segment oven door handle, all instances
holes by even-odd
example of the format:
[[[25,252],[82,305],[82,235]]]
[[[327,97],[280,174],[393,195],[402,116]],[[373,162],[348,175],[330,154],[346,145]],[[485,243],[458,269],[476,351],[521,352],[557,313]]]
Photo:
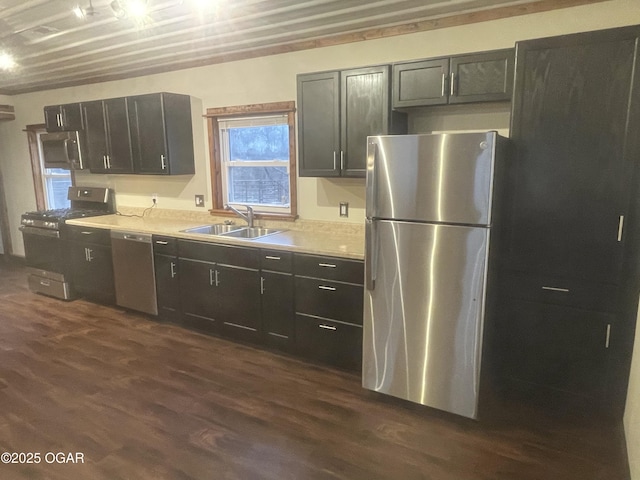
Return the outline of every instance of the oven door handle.
[[[30,234],[49,237],[58,238],[60,237],[60,232],[57,230],[42,228],[33,227],[21,225],[18,229],[24,233],[22,234]]]

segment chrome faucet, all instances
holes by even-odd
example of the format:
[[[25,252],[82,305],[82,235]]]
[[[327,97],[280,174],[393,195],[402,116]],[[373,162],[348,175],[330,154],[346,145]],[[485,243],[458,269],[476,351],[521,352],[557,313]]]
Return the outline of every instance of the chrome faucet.
[[[246,214],[241,212],[232,206],[227,204],[224,206],[225,210],[230,210],[232,211],[241,218],[247,221],[249,227],[254,227],[254,212],[252,206],[246,206],[247,211]]]

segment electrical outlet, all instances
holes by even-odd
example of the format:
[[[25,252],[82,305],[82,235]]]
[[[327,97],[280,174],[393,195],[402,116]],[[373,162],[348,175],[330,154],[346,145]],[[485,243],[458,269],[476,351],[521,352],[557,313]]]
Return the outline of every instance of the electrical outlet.
[[[349,203],[347,202],[340,202],[340,217],[348,217],[348,213]]]
[[[203,207],[205,206],[204,195],[200,195],[196,194],[195,197],[195,206],[198,207]]]
[[[152,203],[155,205],[157,205],[158,201],[158,195],[157,193],[153,193],[151,197],[152,197]]]

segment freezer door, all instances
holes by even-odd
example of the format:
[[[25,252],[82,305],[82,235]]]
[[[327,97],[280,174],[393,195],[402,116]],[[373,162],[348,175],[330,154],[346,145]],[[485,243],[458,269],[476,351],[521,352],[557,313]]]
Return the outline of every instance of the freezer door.
[[[376,262],[367,262],[367,269],[375,264],[376,272],[365,271],[367,276],[375,276],[374,289],[365,289],[363,335],[363,387],[368,389],[476,419],[479,386],[489,228],[378,221],[372,226],[377,240],[369,243],[377,251],[366,251],[367,256],[376,258]]]
[[[367,196],[367,218],[374,218],[479,225],[490,225],[490,218],[495,145],[497,136],[495,132],[467,133],[388,136],[378,136],[368,137]]]

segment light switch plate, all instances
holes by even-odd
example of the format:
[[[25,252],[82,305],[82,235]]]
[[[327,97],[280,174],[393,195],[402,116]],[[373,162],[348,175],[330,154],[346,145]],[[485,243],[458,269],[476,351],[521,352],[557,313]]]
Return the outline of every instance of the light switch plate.
[[[205,206],[204,195],[197,195],[196,193],[195,198],[195,206],[198,207],[203,207]]]

